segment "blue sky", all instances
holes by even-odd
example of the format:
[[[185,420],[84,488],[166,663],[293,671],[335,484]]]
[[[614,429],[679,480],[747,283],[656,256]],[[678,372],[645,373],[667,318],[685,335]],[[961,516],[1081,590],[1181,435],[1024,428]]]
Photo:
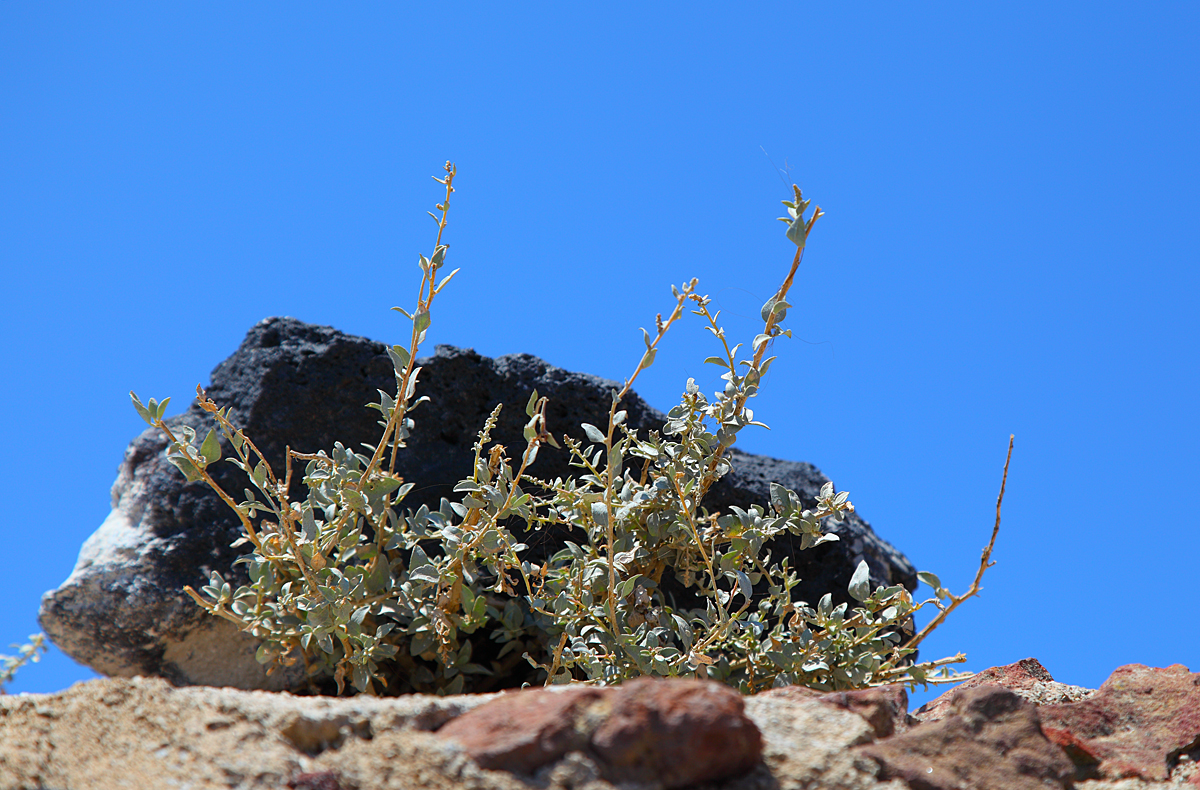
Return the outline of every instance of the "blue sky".
[[[1186,3],[856,4],[851,11],[793,4],[526,5],[408,5],[39,3],[7,0],[0,5],[0,317],[7,342],[0,345],[0,473],[9,495],[0,572],[0,651],[35,631],[39,596],[68,576],[82,542],[103,521],[123,448],[144,426],[128,404],[128,390],[183,404],[258,319],[281,314],[394,343],[404,327],[388,307],[414,301],[417,253],[431,249],[433,225],[424,213],[441,197],[430,177],[450,158],[460,169],[447,235],[450,265],[463,268],[435,310],[430,342],[470,346],[487,355],[527,351],[566,368],[622,379],[638,363],[642,327],[671,305],[669,286],[695,276],[721,307],[731,336],[752,339],[756,314],[791,262],[779,204],[794,179],[827,213],[812,237],[788,320],[796,339],[783,342],[755,412],[772,430],[743,433],[744,449],[817,464],[881,534],[959,592],[969,584],[991,527],[1007,438],[1017,435],[1000,538],[982,597],[965,604],[922,648],[926,656],[967,652],[972,670],[1037,656],[1058,680],[1095,687],[1122,663],[1200,665],[1195,606],[1200,548],[1197,526],[1197,209],[1200,10]],[[711,340],[695,320],[675,329],[637,389],[656,407],[669,409],[689,375],[715,388]],[[93,675],[56,651],[19,674],[9,691],[53,691]]]

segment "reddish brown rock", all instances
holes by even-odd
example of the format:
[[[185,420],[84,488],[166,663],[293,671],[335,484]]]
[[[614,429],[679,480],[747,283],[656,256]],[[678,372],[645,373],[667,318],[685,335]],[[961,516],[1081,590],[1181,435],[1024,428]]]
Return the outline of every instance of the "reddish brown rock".
[[[585,712],[607,694],[611,694],[611,689],[581,686],[562,690],[541,689],[509,693],[478,707],[451,721],[438,731],[438,735],[458,742],[471,758],[483,768],[529,773],[560,758],[569,752],[585,749],[588,743],[588,734],[575,727]]]
[[[736,690],[715,682],[642,678],[615,688],[580,687],[563,690],[540,690],[511,693],[469,711],[437,731],[440,736],[456,741],[481,767],[530,774],[576,750],[594,757],[606,779],[617,781],[660,783],[666,789],[716,781],[753,769],[762,759],[762,735],[745,713],[743,698]]]
[[[677,788],[718,780],[750,771],[761,761],[763,746],[761,733],[745,713],[743,697],[735,689],[713,682],[693,680],[662,680],[644,678],[626,682],[616,690],[611,699],[612,709],[592,735],[591,746],[606,768],[606,778],[615,781],[657,781],[667,788]]]
[[[821,702],[856,713],[870,724],[877,738],[887,738],[908,728],[907,708],[908,704],[907,691],[900,685],[890,685],[881,687],[824,694],[818,698]]]
[[[1200,675],[1179,664],[1163,669],[1133,664],[1116,669],[1093,697],[1079,702],[1043,706],[1039,711],[1046,734],[1053,741],[1063,747],[1078,767],[1080,776],[1113,779],[1135,777],[1151,780],[1166,780],[1180,754],[1194,747],[1200,737]]]
[[[1085,698],[1094,692],[1089,690],[1056,682],[1048,671],[1034,658],[1027,658],[1012,664],[986,669],[922,706],[914,713],[914,717],[925,722],[937,721],[947,715],[953,695],[959,690],[994,684],[1008,689],[1035,705],[1073,701]]]
[[[1030,689],[1037,682],[1052,682],[1053,678],[1036,658],[1027,658],[1012,664],[986,669],[924,705],[915,712],[916,716],[926,723],[944,718],[949,713],[951,698],[960,690],[986,685],[996,685],[1015,691]]]
[[[1012,691],[998,686],[980,686],[955,691],[943,718],[935,722],[922,724],[891,738],[855,748],[862,754],[875,760],[880,766],[879,780],[902,779],[914,790],[958,790],[962,788],[988,788],[992,790],[1043,790],[1047,788],[1067,788],[1074,768],[1061,749],[1046,738],[1041,729],[1036,708]]]

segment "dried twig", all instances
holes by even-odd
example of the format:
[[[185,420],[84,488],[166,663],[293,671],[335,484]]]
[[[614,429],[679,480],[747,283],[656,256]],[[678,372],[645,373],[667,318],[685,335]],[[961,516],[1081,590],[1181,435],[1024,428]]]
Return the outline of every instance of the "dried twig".
[[[996,507],[996,520],[989,543],[982,552],[980,567],[970,588],[961,596],[948,595],[950,603],[941,610],[926,627],[907,643],[906,647],[914,648],[938,626],[959,605],[969,598],[978,594],[980,590],[980,585],[984,572],[995,564],[990,559],[1001,523],[1001,507],[1004,495],[1007,476],[1015,435],[1011,435],[999,494]]]

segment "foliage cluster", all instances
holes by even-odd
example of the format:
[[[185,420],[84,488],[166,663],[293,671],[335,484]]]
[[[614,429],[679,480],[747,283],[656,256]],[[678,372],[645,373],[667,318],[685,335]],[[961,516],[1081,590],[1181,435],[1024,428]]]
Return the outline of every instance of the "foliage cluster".
[[[717,515],[701,505],[711,485],[731,468],[727,453],[744,427],[759,424],[749,406],[775,358],[767,355],[792,304],[786,301],[812,227],[821,214],[795,187],[783,221],[797,249],[783,284],[762,309],[763,328],[747,348],[729,345],[709,298],[696,292],[697,280],[672,288],[674,302],[667,317],[656,316],[654,333],[642,329],[646,348],[631,376],[613,393],[606,426],[582,425],[587,442],[554,438],[546,421],[547,399],[534,392],[526,405],[525,446],[516,458],[490,440],[500,405],[478,432],[472,475],[455,486],[458,501],[442,500],[439,508],[400,509],[411,486],[394,473],[396,459],[415,426],[413,415],[427,398],[417,396],[417,352],[431,324],[433,303],[458,270],[440,277],[448,250],[442,242],[456,169],[445,165],[433,254],[418,258],[422,276],[414,309],[394,308],[410,322],[408,343],[390,347],[397,393],[380,392],[381,439],[364,454],[339,444],[313,454],[288,450],[285,470],[272,469],[255,445],[198,386],[198,402],[217,422],[202,440],[186,425],[173,431],[163,419],[167,402],[132,400],[141,417],[168,436],[168,457],[190,481],[203,480],[237,513],[243,527],[249,583],[236,587],[219,571],[198,591],[186,589],[198,605],[259,638],[258,660],[274,667],[304,662],[309,677],[368,693],[416,691],[454,693],[475,688],[475,680],[529,661],[539,682],[617,682],[642,675],[710,677],[749,692],[790,683],[831,690],[960,679],[947,668],[964,656],[914,663],[915,648],[951,609],[976,592],[991,549],[989,544],[971,591],[953,596],[933,574],[920,574],[935,596],[919,603],[900,585],[871,590],[866,562],[859,564],[848,589],[858,606],[835,605],[829,593],[814,604],[795,599],[796,573],[764,548],[771,537],[790,531],[805,549],[839,538],[824,528],[854,510],[847,495],[826,484],[815,507],[805,509],[794,491],[772,484],[769,502]],[[705,361],[721,368],[725,387],[709,399],[691,379],[661,431],[642,436],[627,428],[621,403],[640,373],[652,365],[661,340],[689,306],[706,324],[721,351]],[[566,448],[578,473],[569,479],[539,480],[529,470],[545,444]],[[241,500],[220,488],[206,470],[226,453],[251,481]],[[529,559],[528,536],[551,529],[572,536],[545,562]],[[902,644],[902,630],[916,611],[931,603],[940,611],[928,628]],[[292,498],[294,466],[303,464],[304,497]],[[682,598],[664,590],[668,582],[688,592]]]
[[[28,642],[23,645],[15,644],[10,646],[17,649],[17,654],[12,656],[0,654],[0,694],[4,693],[5,686],[12,681],[17,671],[26,664],[39,662],[42,653],[46,651],[45,634],[38,633],[30,636]]]

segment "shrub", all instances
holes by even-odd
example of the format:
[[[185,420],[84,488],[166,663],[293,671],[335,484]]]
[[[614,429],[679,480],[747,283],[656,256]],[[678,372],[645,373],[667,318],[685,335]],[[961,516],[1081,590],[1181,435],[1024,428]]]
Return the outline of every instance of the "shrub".
[[[396,373],[396,394],[380,391],[381,438],[368,455],[341,445],[313,454],[289,450],[282,477],[220,407],[197,388],[199,404],[217,423],[201,440],[187,425],[174,431],[162,420],[167,402],[132,400],[141,417],[168,436],[168,458],[190,481],[203,480],[239,515],[250,551],[236,562],[245,564],[249,583],[236,588],[218,571],[200,591],[185,589],[198,605],[259,638],[258,660],[273,667],[303,661],[312,682],[331,678],[341,694],[348,682],[357,692],[463,692],[483,676],[511,671],[522,658],[534,668],[537,682],[616,682],[643,675],[710,677],[750,692],[793,683],[826,690],[960,680],[948,667],[965,656],[914,663],[915,648],[954,608],[977,591],[999,528],[999,515],[973,586],[962,596],[951,595],[933,574],[920,574],[935,596],[918,604],[902,586],[870,588],[866,562],[860,563],[848,588],[858,606],[834,605],[830,593],[814,604],[794,599],[797,574],[763,547],[784,530],[800,537],[802,550],[838,538],[823,529],[854,510],[846,494],[825,485],[815,508],[805,509],[794,491],[772,484],[768,502],[718,515],[701,505],[710,486],[731,468],[726,454],[743,428],[759,424],[749,406],[775,358],[766,355],[774,340],[784,336],[788,293],[819,211],[795,188],[783,220],[796,250],[788,275],[762,310],[763,328],[746,349],[729,345],[709,298],[696,292],[697,280],[672,288],[673,306],[644,336],[645,350],[630,377],[613,393],[606,426],[582,425],[586,443],[563,437],[576,476],[544,481],[530,474],[541,446],[559,446],[546,420],[547,399],[534,392],[526,404],[525,447],[515,458],[489,440],[501,407],[482,426],[474,446],[473,475],[454,486],[459,501],[442,500],[439,509],[400,510],[410,485],[393,472],[425,397],[417,397],[417,352],[431,324],[433,302],[459,270],[441,276],[448,248],[442,243],[456,168],[446,165],[433,254],[419,257],[421,280],[414,309],[394,308],[410,322],[408,342],[388,349]],[[721,368],[725,387],[710,400],[691,379],[662,429],[642,437],[626,427],[621,403],[640,373],[652,365],[660,342],[689,305],[713,334],[720,352],[705,361]],[[227,446],[251,483],[240,502],[208,476]],[[532,561],[525,540],[533,533],[551,531],[570,536],[547,560]],[[901,637],[915,612],[930,603],[940,610],[930,625],[906,642]],[[292,499],[293,472],[301,462],[306,495]]]

